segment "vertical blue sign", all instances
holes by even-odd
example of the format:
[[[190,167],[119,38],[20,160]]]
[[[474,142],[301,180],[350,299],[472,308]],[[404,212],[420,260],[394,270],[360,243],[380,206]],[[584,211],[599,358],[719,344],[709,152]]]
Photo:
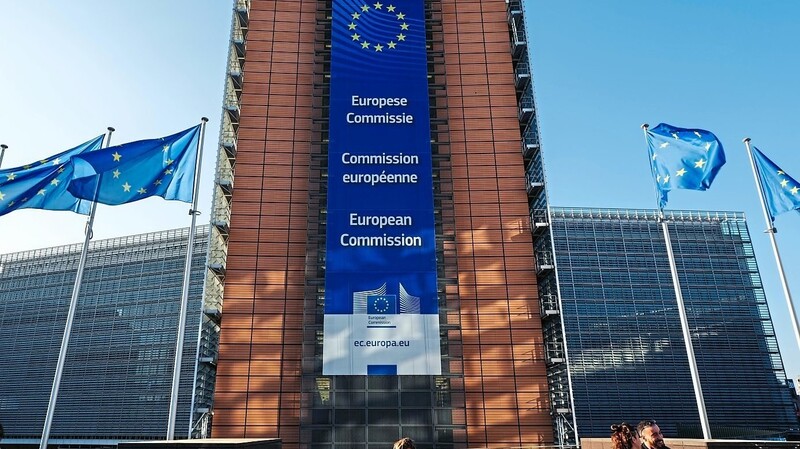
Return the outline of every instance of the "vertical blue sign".
[[[323,375],[432,375],[441,373],[435,242],[424,4],[423,0],[371,1],[333,0],[331,62],[326,281],[323,357]]]

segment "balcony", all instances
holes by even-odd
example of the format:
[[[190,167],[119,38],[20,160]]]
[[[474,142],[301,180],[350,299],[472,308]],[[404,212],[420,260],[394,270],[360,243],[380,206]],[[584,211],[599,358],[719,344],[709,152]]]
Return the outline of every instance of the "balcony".
[[[551,294],[540,296],[539,300],[540,302],[541,317],[544,319],[548,317],[560,315],[559,303],[557,295]]]
[[[520,123],[525,123],[529,122],[534,113],[535,107],[535,103],[534,99],[533,90],[530,83],[520,98],[519,103],[519,119]]]
[[[542,235],[546,231],[549,226],[549,222],[546,209],[537,209],[532,211],[530,215],[531,221],[531,227],[534,237],[538,237]]]

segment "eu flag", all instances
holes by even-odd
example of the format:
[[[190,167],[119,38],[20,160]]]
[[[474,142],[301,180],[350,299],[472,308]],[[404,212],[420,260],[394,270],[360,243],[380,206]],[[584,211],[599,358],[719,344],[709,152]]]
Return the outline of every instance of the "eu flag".
[[[719,170],[726,162],[722,144],[713,133],[700,129],[688,129],[676,127],[662,123],[647,132],[652,172],[657,189],[659,201],[659,207],[663,209],[667,202],[667,192],[674,189],[705,190],[709,188]]]
[[[91,204],[76,197],[67,191],[67,186],[73,175],[72,166],[69,162],[71,158],[77,155],[94,151],[101,147],[104,137],[101,135],[74,148],[30,164],[8,169],[0,170],[0,216],[15,210],[27,208],[51,210],[68,210],[85,215],[89,213]]]
[[[74,196],[110,205],[124,204],[153,196],[159,196],[165,199],[191,202],[197,157],[197,143],[200,133],[200,125],[166,137],[132,142],[107,148],[73,158],[75,177],[69,184],[68,189]]]
[[[753,154],[756,167],[758,171],[762,188],[764,195],[764,199],[770,213],[771,219],[780,214],[792,210],[800,210],[800,183],[788,175],[758,149],[753,146]]]
[[[396,295],[371,295],[368,297],[367,310],[367,314],[378,314],[382,315],[391,314],[397,314],[397,306]]]

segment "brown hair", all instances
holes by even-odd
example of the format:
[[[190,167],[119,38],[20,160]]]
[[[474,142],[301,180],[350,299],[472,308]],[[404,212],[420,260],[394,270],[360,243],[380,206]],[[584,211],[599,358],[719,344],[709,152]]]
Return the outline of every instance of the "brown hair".
[[[393,448],[394,449],[416,449],[414,442],[411,438],[404,437],[394,443]]]
[[[636,429],[630,425],[624,422],[623,423],[611,425],[611,440],[613,449],[631,449],[633,446],[633,440],[638,437],[638,433]]]

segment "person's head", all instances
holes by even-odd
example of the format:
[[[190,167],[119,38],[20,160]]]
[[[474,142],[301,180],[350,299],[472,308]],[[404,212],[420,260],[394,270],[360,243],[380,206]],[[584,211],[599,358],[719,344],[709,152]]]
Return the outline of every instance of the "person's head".
[[[613,449],[641,449],[641,441],[636,428],[624,422],[619,424],[615,424],[611,426],[611,440]]]
[[[411,438],[404,437],[394,443],[393,448],[394,449],[416,449],[414,442]]]
[[[665,445],[661,431],[655,420],[643,420],[637,425],[637,429],[643,441],[649,449],[659,449],[665,447]]]

